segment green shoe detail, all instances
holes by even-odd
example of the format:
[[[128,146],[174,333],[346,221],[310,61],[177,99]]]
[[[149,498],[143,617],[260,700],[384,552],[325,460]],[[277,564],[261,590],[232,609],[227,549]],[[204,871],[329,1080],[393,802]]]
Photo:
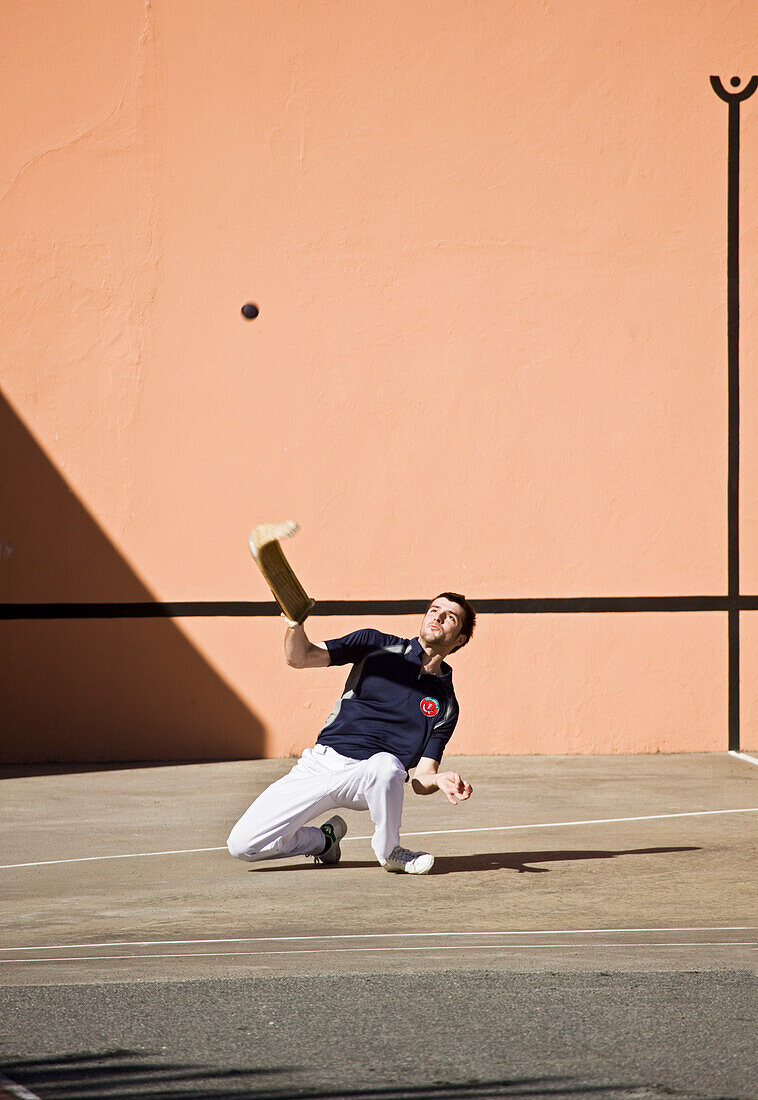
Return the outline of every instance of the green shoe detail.
[[[340,842],[347,832],[347,826],[342,818],[336,815],[322,824],[320,829],[324,835],[326,843],[322,851],[314,857],[316,863],[333,865],[338,863],[341,857]]]

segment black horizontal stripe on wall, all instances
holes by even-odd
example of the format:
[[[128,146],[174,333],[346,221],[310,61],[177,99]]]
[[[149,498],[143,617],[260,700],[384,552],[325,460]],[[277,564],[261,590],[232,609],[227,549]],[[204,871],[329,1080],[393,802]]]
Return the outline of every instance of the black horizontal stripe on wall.
[[[190,602],[51,603],[11,603],[0,605],[0,620],[117,619],[205,617],[276,617],[281,614],[277,605],[270,601],[196,601]],[[741,596],[736,599],[725,596],[634,596],[630,597],[572,597],[471,599],[479,614],[641,613],[660,612],[726,612],[732,610],[758,610],[758,596]],[[428,604],[425,599],[391,600],[325,600],[317,603],[311,614],[316,617],[423,614]]]

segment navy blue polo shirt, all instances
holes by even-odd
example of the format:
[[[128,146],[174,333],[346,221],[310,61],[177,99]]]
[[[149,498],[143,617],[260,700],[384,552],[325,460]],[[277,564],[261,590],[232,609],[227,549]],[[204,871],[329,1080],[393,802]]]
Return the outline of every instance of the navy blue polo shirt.
[[[330,746],[346,757],[364,760],[381,751],[393,753],[408,770],[415,767],[421,757],[429,757],[439,762],[458,720],[458,706],[453,689],[451,667],[443,662],[438,675],[421,672],[423,649],[418,639],[405,639],[368,628],[325,643],[333,666],[354,663],[341,696],[319,735],[318,742]]]

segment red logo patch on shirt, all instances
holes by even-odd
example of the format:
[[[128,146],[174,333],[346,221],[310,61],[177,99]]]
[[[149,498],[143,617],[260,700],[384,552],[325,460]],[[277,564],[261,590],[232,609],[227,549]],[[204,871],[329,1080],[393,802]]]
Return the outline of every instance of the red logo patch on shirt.
[[[437,700],[432,697],[425,697],[421,702],[420,707],[423,714],[427,717],[436,717],[440,710],[440,706]]]

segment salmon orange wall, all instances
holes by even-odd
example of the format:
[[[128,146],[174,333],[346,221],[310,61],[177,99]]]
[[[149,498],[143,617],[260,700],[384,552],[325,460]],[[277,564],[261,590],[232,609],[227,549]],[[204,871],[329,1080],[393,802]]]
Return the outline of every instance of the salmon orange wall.
[[[90,603],[265,600],[267,593],[245,546],[253,523],[295,517],[303,529],[286,550],[310,592],[319,600],[419,600],[450,587],[476,598],[724,595],[727,583],[726,194],[727,107],[711,91],[709,74],[748,79],[757,68],[755,4],[717,0],[436,0],[37,0],[6,0],[0,85],[6,112],[0,135],[1,417],[0,597],[4,603]],[[5,760],[167,759],[289,754],[312,740],[342,683],[345,670],[299,673],[284,667],[281,624],[274,618],[103,619],[3,622]],[[462,717],[452,748],[464,753],[707,751],[726,748],[727,630],[723,612],[482,616],[475,641],[454,660]],[[742,592],[758,592],[758,331],[758,95],[742,107]],[[742,615],[743,748],[758,744],[758,630]],[[311,634],[324,638],[367,624],[367,618],[313,618]],[[381,629],[414,633],[417,618],[370,618]],[[257,321],[243,321],[239,307],[251,299],[261,307]]]

